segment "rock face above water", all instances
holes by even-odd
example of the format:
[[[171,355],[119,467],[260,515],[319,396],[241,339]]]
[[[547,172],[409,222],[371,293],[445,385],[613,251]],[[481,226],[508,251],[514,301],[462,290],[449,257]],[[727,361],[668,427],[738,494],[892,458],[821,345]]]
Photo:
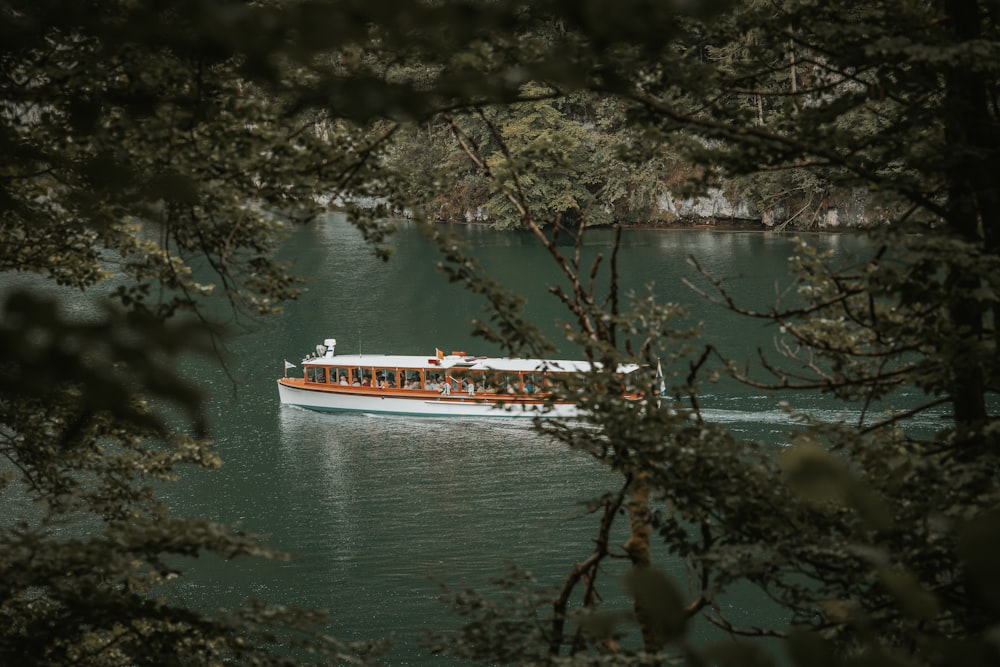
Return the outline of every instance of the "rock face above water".
[[[668,194],[659,198],[656,207],[659,214],[644,225],[631,225],[658,228],[675,228],[708,227],[715,229],[840,231],[872,227],[888,222],[891,212],[872,205],[868,191],[860,188],[840,200],[829,200],[819,207],[794,210],[780,206],[764,211],[756,210],[746,202],[731,202],[720,188],[713,188],[706,195],[688,198],[674,197]],[[391,205],[388,199],[374,198],[328,197],[326,202],[340,208],[348,204],[365,209]],[[459,219],[444,216],[438,221],[452,223],[487,224],[494,222],[484,207],[465,210]],[[405,218],[413,217],[410,211],[396,209],[392,214]]]
[[[666,215],[662,223],[652,222],[653,226],[677,227],[696,226],[707,226],[729,229],[751,229],[774,230],[789,229],[831,231],[869,227],[884,220],[885,213],[870,209],[868,193],[862,189],[857,190],[844,200],[832,202],[817,209],[794,212],[780,207],[765,211],[756,211],[744,202],[730,202],[720,189],[713,188],[706,196],[683,199],[666,196],[660,199],[658,208]]]

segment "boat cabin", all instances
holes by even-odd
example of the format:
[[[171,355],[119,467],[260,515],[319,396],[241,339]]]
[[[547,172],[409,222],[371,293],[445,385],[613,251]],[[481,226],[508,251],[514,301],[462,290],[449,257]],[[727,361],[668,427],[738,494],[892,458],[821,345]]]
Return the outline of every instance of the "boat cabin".
[[[551,374],[583,370],[576,361],[571,368],[557,368],[558,362],[471,357],[462,352],[452,352],[451,355],[429,358],[380,355],[349,355],[330,358],[324,357],[303,361],[303,381],[307,384],[334,386],[341,390],[400,392],[433,392],[437,394],[504,394],[512,396],[534,396],[542,399],[552,381]]]
[[[589,371],[594,366],[583,361],[501,358],[469,355],[459,350],[448,355],[437,349],[433,357],[402,355],[334,355],[335,340],[327,339],[324,345],[317,346],[316,354],[303,360],[301,377],[288,377],[288,368],[295,366],[286,362],[286,375],[278,381],[282,402],[319,410],[347,410],[403,414],[488,416],[512,413],[496,412],[494,407],[522,408],[521,415],[539,414],[539,409],[548,405],[545,415],[562,416],[575,414],[575,401],[562,400],[552,409],[552,385],[559,380],[558,376]],[[630,365],[617,369],[624,375],[636,370],[638,366]]]

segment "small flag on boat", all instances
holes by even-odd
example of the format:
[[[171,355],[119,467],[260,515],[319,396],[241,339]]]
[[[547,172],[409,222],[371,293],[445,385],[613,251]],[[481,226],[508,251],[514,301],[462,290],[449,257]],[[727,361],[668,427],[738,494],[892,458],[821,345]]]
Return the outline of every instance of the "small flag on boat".
[[[436,356],[439,360],[444,358],[444,354],[443,351],[438,348],[435,348],[436,352]]]
[[[285,360],[284,362],[284,366],[285,370],[296,367],[296,365]]]

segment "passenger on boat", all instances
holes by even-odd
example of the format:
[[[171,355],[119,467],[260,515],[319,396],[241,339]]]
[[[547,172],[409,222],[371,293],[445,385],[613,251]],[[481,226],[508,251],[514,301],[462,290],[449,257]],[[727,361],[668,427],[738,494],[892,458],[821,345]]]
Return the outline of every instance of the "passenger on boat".
[[[371,381],[369,377],[365,376],[361,382],[361,386],[366,387],[370,387],[371,385]]]
[[[348,385],[347,375],[342,373],[339,377],[339,384],[342,385]]]
[[[440,390],[441,394],[446,396],[451,394],[451,385],[448,381],[441,384]]]
[[[352,386],[361,386],[361,382],[357,376],[355,376],[352,382]]]

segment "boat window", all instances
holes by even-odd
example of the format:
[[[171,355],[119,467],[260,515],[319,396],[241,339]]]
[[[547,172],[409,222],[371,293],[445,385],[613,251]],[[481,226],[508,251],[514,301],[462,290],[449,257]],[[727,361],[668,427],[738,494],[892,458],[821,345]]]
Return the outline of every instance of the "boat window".
[[[321,366],[306,366],[306,378],[308,382],[325,383],[326,381],[326,368]]]
[[[523,392],[529,394],[543,391],[543,377],[541,373],[524,373],[522,377],[523,381]]]
[[[484,373],[483,384],[483,391],[486,393],[497,393],[501,382],[500,374],[492,372],[488,373]]]
[[[452,379],[452,393],[474,394],[477,390],[475,384],[477,374],[480,378],[480,386],[478,390],[482,391],[481,381],[482,373],[474,373],[470,371],[457,369],[453,369],[450,374]]]
[[[404,387],[407,389],[422,389],[422,384],[421,371],[417,370],[405,370],[403,373],[405,382]]]
[[[331,381],[335,381],[341,385],[349,385],[350,383],[349,373],[348,369],[339,368],[341,369],[331,369]]]
[[[515,372],[508,372],[494,371],[486,374],[485,379],[484,391],[488,393],[520,393],[520,382],[519,375]]]
[[[352,386],[363,386],[368,387],[372,386],[372,368],[367,368],[357,367],[352,369],[352,375],[351,382]]]
[[[427,372],[425,380],[425,389],[433,391],[437,391],[441,389],[445,381],[445,374],[442,372],[434,372],[436,373]]]
[[[376,386],[380,388],[397,388],[397,373],[396,369],[376,368],[375,371]]]
[[[486,373],[483,371],[474,371],[470,373],[471,377],[474,382],[476,392],[485,392],[486,388]]]
[[[519,375],[516,373],[498,373],[497,384],[497,389],[498,393],[503,393],[512,394],[521,392],[520,381]]]
[[[623,377],[626,392],[631,393],[640,393],[644,391],[643,382],[649,380],[642,374],[634,371],[629,373],[625,373]],[[658,393],[660,391],[658,387],[657,389]]]

